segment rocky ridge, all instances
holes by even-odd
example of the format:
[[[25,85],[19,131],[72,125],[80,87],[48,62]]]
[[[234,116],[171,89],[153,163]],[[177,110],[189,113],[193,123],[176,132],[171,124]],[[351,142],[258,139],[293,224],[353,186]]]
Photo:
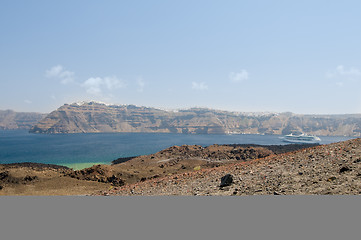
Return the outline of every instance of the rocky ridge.
[[[124,159],[115,160],[111,166],[107,165],[96,165],[85,169],[72,172],[68,175],[74,178],[85,180],[89,180],[110,183],[115,186],[119,186],[162,177],[189,171],[220,166],[232,162],[243,161],[247,161],[271,155],[273,152],[264,147],[258,146],[253,147],[249,146],[244,146],[212,145],[207,147],[203,147],[198,145],[185,145],[181,146],[174,146],[163,150],[153,154],[135,157],[130,159],[124,162]]]
[[[3,130],[24,129],[29,129],[39,121],[44,118],[47,114],[38,113],[24,112],[17,112],[10,110],[0,110],[0,129]]]
[[[49,164],[31,163],[26,163],[0,164],[0,195],[83,195],[88,194],[93,191],[98,191],[101,189],[106,190],[110,187],[109,183],[81,180],[69,177],[68,175],[73,172],[73,170],[63,166],[53,165]]]

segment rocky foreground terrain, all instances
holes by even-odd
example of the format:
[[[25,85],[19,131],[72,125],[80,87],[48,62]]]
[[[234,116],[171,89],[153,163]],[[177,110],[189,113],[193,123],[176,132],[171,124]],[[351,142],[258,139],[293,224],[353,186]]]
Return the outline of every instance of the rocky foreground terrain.
[[[120,186],[145,181],[151,179],[156,179],[171,175],[204,169],[217,167],[231,163],[249,161],[253,159],[263,158],[275,154],[287,152],[312,146],[308,144],[274,145],[267,146],[253,145],[219,145],[215,144],[207,147],[203,147],[199,145],[192,145],[174,146],[163,150],[154,154],[147,155],[131,158],[113,160],[114,165],[98,165],[85,169],[72,172],[68,175],[77,179],[98,181],[103,182],[110,182],[115,186]]]
[[[81,103],[66,104],[49,114],[30,129],[31,133],[81,133],[90,132],[94,133],[99,132],[133,132],[166,133],[205,134],[225,134],[229,133],[246,134],[279,134],[284,135],[293,132],[300,132],[317,135],[342,136],[361,136],[361,114],[337,115],[304,115],[288,113],[246,113],[232,112],[201,108],[193,108],[185,110],[169,111],[153,108],[130,105],[110,105],[94,102],[83,102]]]
[[[294,195],[317,194],[325,195],[332,194],[361,194],[361,138],[348,141],[298,150],[298,151],[269,156],[249,161],[232,163],[217,167],[208,169],[202,169],[195,171],[190,171],[165,177],[150,180],[120,187],[107,191],[101,191],[95,194],[104,195],[266,195]]]
[[[115,160],[113,165],[95,165],[92,167],[75,171],[66,167],[53,165],[30,163],[6,164],[0,165],[0,195],[83,195],[98,191],[103,191],[135,183],[143,182],[154,179],[159,179],[177,174],[197,171],[201,169],[213,168],[232,163],[248,161],[254,159],[263,158],[275,154],[279,154],[311,146],[309,145],[284,145],[280,146],[234,145],[213,145],[206,147],[196,145],[172,146],[154,154],[124,159],[125,158]]]
[[[83,181],[66,176],[73,171],[65,167],[53,165],[30,163],[18,163],[16,164],[0,164],[0,195],[82,195],[89,194],[89,192],[109,189],[110,185],[105,183],[90,181]]]
[[[345,194],[361,194],[361,138],[325,145],[312,146],[306,145],[271,146],[243,145],[213,145],[206,147],[195,145],[174,146],[154,154],[125,159],[116,159],[113,165],[96,165],[92,167],[75,171],[63,166],[29,163],[7,164],[0,165],[0,195],[262,195],[266,195]]]

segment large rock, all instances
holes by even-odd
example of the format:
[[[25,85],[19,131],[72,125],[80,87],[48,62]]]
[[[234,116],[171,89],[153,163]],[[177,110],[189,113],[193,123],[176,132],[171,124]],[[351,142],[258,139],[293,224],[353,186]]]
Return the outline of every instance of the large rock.
[[[69,173],[65,174],[73,178],[80,179],[78,180],[98,181],[96,182],[110,183],[115,186],[121,186],[125,184],[124,182],[119,175],[120,174],[115,174],[111,166],[103,165],[94,165],[92,167],[80,170],[73,171]]]
[[[233,182],[233,176],[231,174],[227,174],[221,178],[220,188],[221,187],[222,188],[223,187],[230,186]]]

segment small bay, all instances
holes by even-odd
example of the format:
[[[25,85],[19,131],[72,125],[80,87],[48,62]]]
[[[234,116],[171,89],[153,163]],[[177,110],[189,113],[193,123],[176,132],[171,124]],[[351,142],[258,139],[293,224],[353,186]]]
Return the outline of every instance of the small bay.
[[[24,130],[0,130],[0,164],[9,163],[31,162],[62,165],[76,169],[80,169],[91,166],[95,164],[110,164],[112,160],[122,157],[129,157],[154,153],[161,150],[174,145],[195,144],[206,146],[214,144],[249,144],[272,145],[280,145],[287,144],[280,139],[278,135],[259,135],[253,134],[231,135],[198,135],[155,133],[91,133],[69,134],[31,134]],[[321,137],[321,144],[326,144],[351,139],[351,137]]]

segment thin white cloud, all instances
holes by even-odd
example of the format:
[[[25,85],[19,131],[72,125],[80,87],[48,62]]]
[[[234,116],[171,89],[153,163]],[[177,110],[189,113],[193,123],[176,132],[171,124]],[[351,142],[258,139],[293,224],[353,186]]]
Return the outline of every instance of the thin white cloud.
[[[347,77],[354,78],[361,77],[361,72],[359,69],[352,67],[348,69],[347,69],[342,65],[340,65],[336,67],[336,69],[330,72],[326,73],[326,77],[330,78],[343,77]]]
[[[245,80],[249,79],[249,74],[247,70],[243,69],[239,72],[233,72],[229,73],[229,79],[233,82],[241,82]]]
[[[105,85],[108,90],[112,90],[124,87],[125,85],[122,81],[115,76],[109,76],[111,77],[107,77],[103,78],[104,85]]]
[[[51,77],[55,77],[59,76],[59,74],[63,71],[63,67],[60,65],[56,65],[58,66],[55,66],[48,70],[46,70],[46,77],[51,78]]]
[[[208,87],[205,82],[198,82],[200,83],[196,82],[192,82],[192,89],[197,90],[207,90],[208,88]]]
[[[358,69],[353,67],[347,68],[342,65],[338,65],[333,71],[330,71],[326,73],[326,78],[333,79],[337,80],[337,82],[332,83],[339,87],[342,87],[347,85],[351,82],[353,82],[358,81],[361,77],[361,71]]]
[[[335,84],[340,87],[343,87],[344,86],[344,82],[336,82]]]
[[[138,87],[137,91],[139,92],[143,92],[145,86],[145,82],[144,82],[142,77],[139,77],[136,82]]]
[[[88,79],[81,84],[82,87],[86,89],[86,92],[92,95],[102,95],[104,91],[112,91],[116,89],[121,88],[125,86],[123,82],[115,76],[110,76],[112,77],[103,77],[105,78],[97,77],[93,77]]]
[[[101,84],[102,86],[103,80],[101,78],[97,77],[98,78],[90,78],[85,81],[81,86],[85,88],[87,92],[88,93],[94,95],[100,95],[102,91],[101,88]]]
[[[27,104],[31,104],[33,102],[27,99],[23,101]]]
[[[61,65],[57,65],[50,68],[52,69],[46,70],[45,75],[48,78],[52,78],[60,80],[60,81],[62,84],[66,84],[73,83],[74,81],[74,72],[69,71],[65,70],[63,66]]]

